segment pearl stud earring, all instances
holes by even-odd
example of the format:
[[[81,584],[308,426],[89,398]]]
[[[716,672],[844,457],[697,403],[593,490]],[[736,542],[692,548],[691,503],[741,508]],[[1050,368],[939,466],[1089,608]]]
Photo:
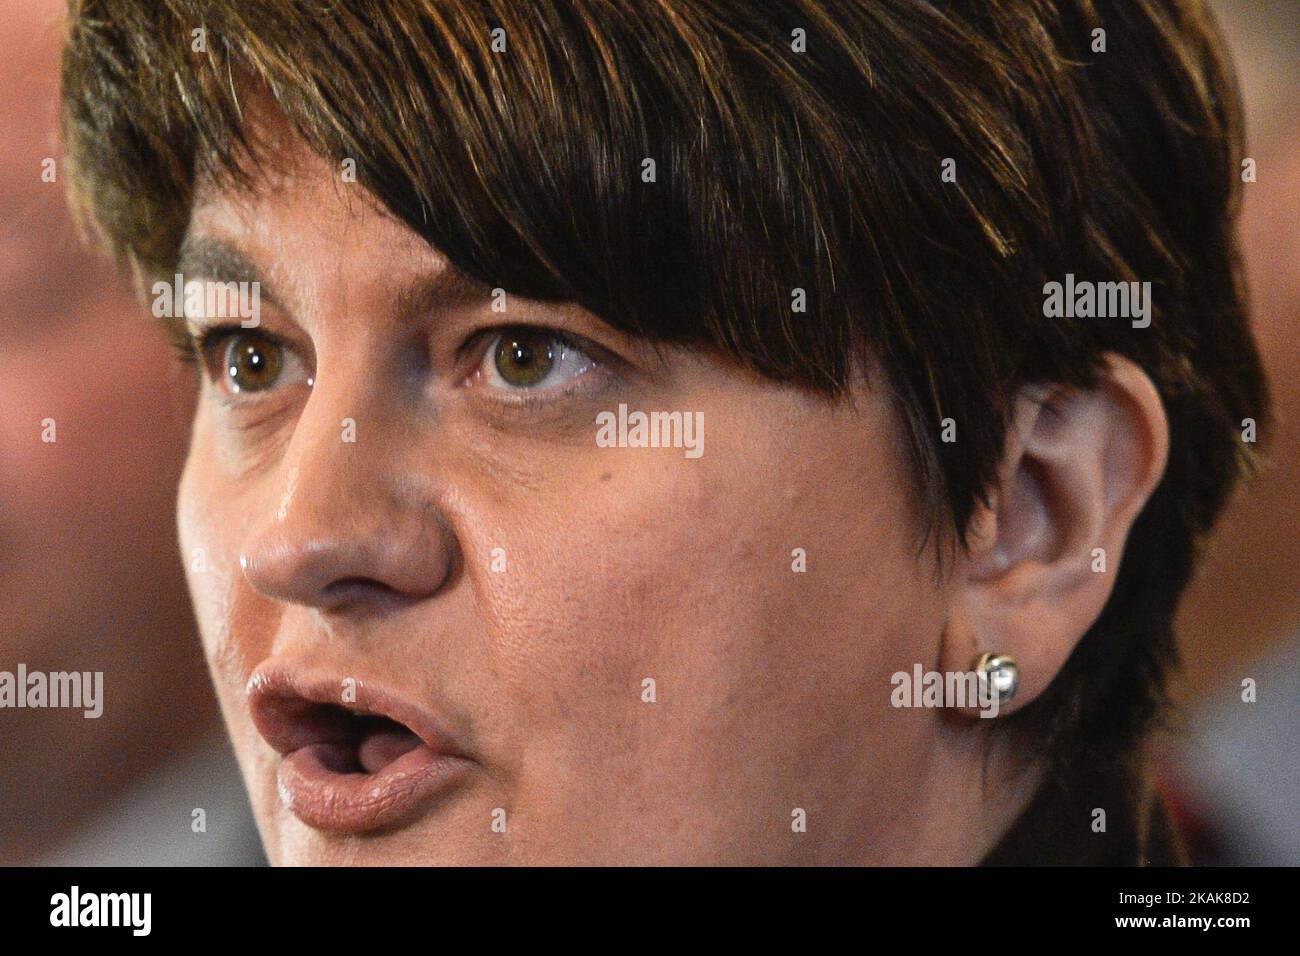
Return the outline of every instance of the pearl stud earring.
[[[1007,655],[992,653],[984,653],[976,661],[973,668],[978,678],[980,700],[991,700],[996,698],[998,705],[1005,704],[1013,697],[1018,687],[1018,666],[1014,658]]]

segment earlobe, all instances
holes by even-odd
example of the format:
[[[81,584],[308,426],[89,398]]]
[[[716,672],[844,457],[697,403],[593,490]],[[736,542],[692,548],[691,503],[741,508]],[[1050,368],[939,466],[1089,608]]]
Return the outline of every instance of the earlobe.
[[[969,671],[984,652],[1007,655],[1017,663],[1019,685],[1015,697],[1002,708],[1003,714],[1032,702],[1051,682],[1109,600],[1129,531],[1162,476],[1168,451],[1168,421],[1154,385],[1142,370],[1126,359],[1110,355],[1093,389],[1027,389],[1019,398],[1008,433],[997,485],[973,518],[943,646],[941,668],[951,671]]]

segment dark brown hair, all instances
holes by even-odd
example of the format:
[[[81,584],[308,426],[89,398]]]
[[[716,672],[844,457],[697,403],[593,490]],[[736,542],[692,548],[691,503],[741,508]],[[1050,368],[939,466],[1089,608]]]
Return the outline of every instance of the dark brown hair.
[[[1089,386],[1106,352],[1128,356],[1155,381],[1170,420],[1168,472],[1132,530],[1110,602],[1048,692],[1017,716],[1062,771],[1081,758],[1096,772],[1126,758],[1160,709],[1174,650],[1171,619],[1199,548],[1250,456],[1240,433],[1245,417],[1266,425],[1266,387],[1247,326],[1234,232],[1242,154],[1237,97],[1219,38],[1204,5],[1192,0],[1018,0],[1014,2],[629,0],[354,0],[74,0],[63,71],[66,139],[76,203],[121,259],[149,277],[172,273],[198,177],[239,177],[249,135],[240,111],[240,91],[267,90],[311,147],[336,163],[353,157],[359,179],[389,210],[473,277],[524,296],[577,302],[624,332],[719,352],[764,375],[833,397],[841,395],[856,357],[871,356],[904,421],[929,540],[958,547],[972,511],[994,478],[1013,396],[1027,382]],[[1043,285],[1065,277],[1152,282],[1153,322],[1043,317]],[[942,418],[957,422],[958,441],[940,441]],[[791,311],[793,289],[806,291],[807,313]],[[943,159],[955,159],[956,182],[941,179]],[[656,162],[654,182],[642,179],[644,159]]]

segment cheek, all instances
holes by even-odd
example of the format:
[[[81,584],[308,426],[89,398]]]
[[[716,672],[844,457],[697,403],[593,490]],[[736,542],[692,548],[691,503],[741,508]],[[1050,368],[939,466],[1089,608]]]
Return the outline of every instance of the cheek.
[[[236,588],[241,574],[238,564],[238,544],[241,534],[235,499],[223,485],[209,449],[208,423],[201,410],[194,425],[191,453],[186,462],[178,492],[177,517],[181,553],[205,655],[224,703],[227,693],[241,689],[255,663],[255,653],[234,639],[235,630]]]
[[[779,773],[780,751],[813,745],[850,721],[862,727],[874,710],[887,711],[891,650],[908,647],[907,659],[916,658],[916,637],[936,629],[941,613],[915,552],[905,489],[892,458],[871,445],[823,439],[844,434],[834,420],[802,428],[776,412],[763,424],[740,420],[709,433],[708,455],[693,461],[667,449],[605,449],[589,454],[560,481],[511,502],[507,571],[484,576],[496,654],[516,720],[527,729],[527,760],[583,764],[585,785],[645,794],[637,779],[671,780],[667,768],[686,760],[706,779]],[[871,745],[862,733],[852,746]]]
[[[279,618],[271,603],[258,599],[245,585],[237,559],[245,507],[232,493],[227,473],[216,465],[204,415],[201,410],[195,421],[191,451],[181,479],[178,495],[178,532],[186,576],[207,664],[239,765],[252,790],[252,802],[272,859],[278,854],[275,832],[263,816],[275,804],[273,754],[263,745],[248,712],[245,688],[253,668],[264,657]],[[264,616],[254,618],[253,610]]]

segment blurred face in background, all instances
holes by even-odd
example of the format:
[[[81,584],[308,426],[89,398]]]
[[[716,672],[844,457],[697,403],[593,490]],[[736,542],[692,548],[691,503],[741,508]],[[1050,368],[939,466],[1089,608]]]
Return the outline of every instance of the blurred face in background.
[[[0,286],[5,304],[0,327],[0,670],[104,671],[103,715],[91,720],[75,709],[0,710],[0,862],[20,862],[49,847],[114,792],[145,773],[193,729],[211,721],[212,708],[199,657],[192,649],[192,624],[175,542],[172,504],[187,423],[185,387],[165,338],[113,274],[111,265],[83,250],[66,210],[61,169],[44,161],[57,158],[56,108],[60,3],[12,4],[0,49]]]

